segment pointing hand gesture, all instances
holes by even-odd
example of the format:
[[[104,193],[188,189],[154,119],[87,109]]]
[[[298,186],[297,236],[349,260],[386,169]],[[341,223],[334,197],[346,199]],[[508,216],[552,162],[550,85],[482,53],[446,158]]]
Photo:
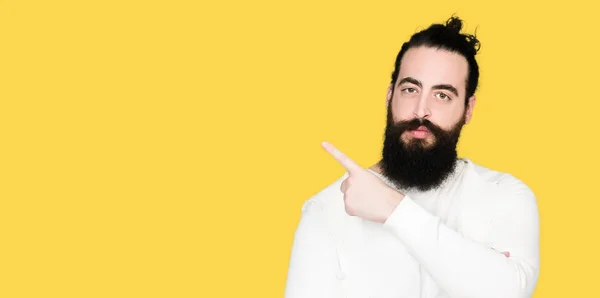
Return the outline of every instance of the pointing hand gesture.
[[[366,169],[363,168],[332,145],[323,141],[323,148],[334,157],[348,172],[348,176],[342,183],[341,190],[344,194],[344,200],[346,213],[352,216],[356,216],[374,222],[384,223],[399,203],[405,196],[392,188],[388,186],[380,179]]]

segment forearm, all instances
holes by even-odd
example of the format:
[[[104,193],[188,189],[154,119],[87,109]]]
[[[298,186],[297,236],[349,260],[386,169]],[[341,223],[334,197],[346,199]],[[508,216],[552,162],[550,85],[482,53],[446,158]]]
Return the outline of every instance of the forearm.
[[[507,258],[502,254],[464,237],[440,222],[438,218],[429,213],[407,197],[402,201],[384,224],[386,228],[393,232],[406,245],[413,255],[424,267],[439,285],[452,297],[500,297],[505,298],[530,297],[533,288],[531,284],[535,282],[536,273],[528,264],[517,258],[513,259]]]

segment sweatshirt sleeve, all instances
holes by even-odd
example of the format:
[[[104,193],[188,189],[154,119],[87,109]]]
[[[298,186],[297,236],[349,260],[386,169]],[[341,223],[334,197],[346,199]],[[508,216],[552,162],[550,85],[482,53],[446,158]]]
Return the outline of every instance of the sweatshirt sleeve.
[[[539,234],[538,211],[535,196],[525,184],[513,181],[508,183],[509,191],[495,203],[490,229],[490,237],[496,249],[494,249],[467,238],[442,223],[438,217],[433,216],[407,196],[399,204],[384,224],[385,228],[389,230],[405,244],[411,253],[429,273],[436,282],[450,297],[471,298],[527,298],[532,296],[539,274]],[[509,251],[510,257],[503,256],[502,251]]]
[[[333,245],[326,227],[319,202],[313,200],[309,200],[302,206],[302,214],[298,225],[296,229],[292,246],[284,297],[289,298],[329,298],[338,296],[336,284],[337,283],[335,266],[332,261],[336,259]]]

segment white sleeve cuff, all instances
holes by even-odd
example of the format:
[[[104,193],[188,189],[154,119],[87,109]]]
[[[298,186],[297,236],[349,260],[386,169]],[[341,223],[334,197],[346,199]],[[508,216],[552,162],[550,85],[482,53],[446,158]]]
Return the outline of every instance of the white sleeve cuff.
[[[420,240],[424,238],[423,231],[428,224],[435,224],[439,221],[414,201],[409,196],[405,196],[390,215],[383,225],[387,229],[394,233],[399,238],[404,242],[413,244],[421,242]]]

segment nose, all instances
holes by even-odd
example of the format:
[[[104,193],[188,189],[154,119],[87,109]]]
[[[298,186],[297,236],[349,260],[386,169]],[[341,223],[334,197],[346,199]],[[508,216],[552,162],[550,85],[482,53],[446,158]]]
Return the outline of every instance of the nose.
[[[413,113],[413,114],[416,118],[425,119],[430,117],[431,116],[431,112],[428,106],[427,97],[422,95],[418,102]]]

